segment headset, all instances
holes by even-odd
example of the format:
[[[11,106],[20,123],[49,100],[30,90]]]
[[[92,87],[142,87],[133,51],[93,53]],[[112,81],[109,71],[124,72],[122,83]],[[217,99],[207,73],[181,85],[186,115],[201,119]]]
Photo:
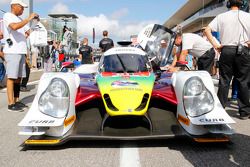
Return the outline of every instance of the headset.
[[[239,7],[239,8],[244,6],[245,5],[245,1],[243,0],[228,0],[226,5],[227,7],[228,8],[232,8],[230,7],[235,6]]]

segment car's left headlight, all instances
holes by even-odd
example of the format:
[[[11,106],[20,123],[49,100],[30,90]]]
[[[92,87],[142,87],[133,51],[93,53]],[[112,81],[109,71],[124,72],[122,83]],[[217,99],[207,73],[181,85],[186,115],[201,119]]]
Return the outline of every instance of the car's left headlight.
[[[45,91],[44,91],[40,97],[38,102],[39,110],[43,113],[50,116],[58,118],[62,118],[65,117],[68,111],[70,102],[70,97],[69,88],[66,82],[62,79],[58,78],[54,78],[54,80],[53,78]]]
[[[186,113],[191,117],[193,117],[200,116],[209,112],[214,108],[214,101],[213,97],[211,93],[205,86],[201,79],[198,77],[192,77],[187,80],[184,86],[183,95],[183,102]]]

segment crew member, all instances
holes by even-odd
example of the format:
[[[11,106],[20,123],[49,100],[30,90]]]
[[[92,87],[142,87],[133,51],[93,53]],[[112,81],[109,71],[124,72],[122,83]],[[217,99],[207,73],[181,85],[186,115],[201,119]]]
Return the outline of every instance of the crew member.
[[[106,31],[103,31],[103,38],[99,43],[99,47],[101,48],[102,52],[105,52],[109,49],[115,46],[114,45],[114,44],[112,39],[108,38],[108,31],[104,30]]]
[[[209,72],[210,74],[210,70],[213,64],[214,59],[215,55],[215,52],[211,44],[199,35],[192,33],[182,33],[184,34],[179,33],[178,32],[175,41],[175,45],[180,47],[180,45],[182,49],[181,50],[179,58],[179,61],[185,61],[188,54],[192,54],[191,55],[198,58],[197,64],[198,66],[198,70],[205,70]],[[170,71],[177,71],[173,69],[175,65],[176,61],[173,61],[172,65],[169,68]],[[173,59],[176,60],[176,58]]]
[[[239,84],[238,101],[239,111],[241,119],[248,119],[250,115],[250,109],[248,87],[247,83],[248,83],[250,76],[250,61],[249,48],[250,44],[249,40],[250,34],[250,14],[243,11],[239,10],[239,7],[244,4],[242,0],[229,0],[227,3],[227,7],[232,9],[215,17],[205,30],[206,35],[209,41],[210,41],[214,48],[221,52],[219,63],[219,70],[220,76],[219,80],[218,95],[220,101],[224,108],[226,107],[228,100],[228,94],[231,80],[233,75]],[[217,44],[214,40],[212,36],[212,31],[219,32],[221,44]]]
[[[79,57],[81,61],[81,64],[93,64],[93,53],[92,53],[93,51],[92,46],[91,48],[88,44],[88,38],[84,38],[83,40],[83,44],[79,49]]]

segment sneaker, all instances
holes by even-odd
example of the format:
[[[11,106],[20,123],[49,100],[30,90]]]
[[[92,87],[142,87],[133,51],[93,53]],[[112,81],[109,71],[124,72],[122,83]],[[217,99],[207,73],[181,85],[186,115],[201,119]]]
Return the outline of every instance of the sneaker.
[[[8,105],[8,111],[21,112],[23,111],[23,109],[15,104],[10,104],[12,105]]]
[[[20,91],[23,92],[27,92],[31,90],[27,89],[27,87],[20,87]]]
[[[28,106],[23,103],[19,101],[20,102],[16,102],[15,105],[21,108],[28,108]]]
[[[239,118],[243,120],[245,120],[249,118],[250,118],[250,114],[248,114],[244,112],[242,112],[241,114],[240,112],[240,117]]]

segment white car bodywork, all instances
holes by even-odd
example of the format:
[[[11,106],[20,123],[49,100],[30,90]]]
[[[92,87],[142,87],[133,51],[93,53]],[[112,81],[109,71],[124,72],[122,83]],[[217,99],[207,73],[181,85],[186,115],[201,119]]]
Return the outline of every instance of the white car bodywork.
[[[213,85],[212,79],[209,73],[205,71],[179,71],[181,72],[177,72],[172,75],[172,84],[174,88],[176,95],[178,103],[177,108],[177,117],[179,122],[184,129],[189,133],[193,135],[202,135],[207,133],[210,132],[219,133],[232,134],[233,130],[229,126],[228,124],[235,123],[235,121],[227,114],[225,110],[220,103],[220,102],[215,92],[214,83]],[[199,116],[193,117],[187,115],[183,102],[183,93],[184,85],[189,78],[191,78],[192,77],[198,77],[201,79],[205,86],[207,90],[211,93],[214,100],[214,105],[213,109],[209,112],[205,114]],[[184,121],[182,121],[184,116],[184,120],[189,120],[191,124],[189,124]],[[220,127],[215,127],[219,125],[223,125]],[[220,128],[221,129],[216,129],[216,128]],[[182,119],[178,118],[182,117]],[[206,128],[204,126],[205,124]]]
[[[28,112],[23,119],[18,125],[24,128],[18,133],[21,135],[40,135],[45,134],[51,136],[61,136],[65,134],[73,125],[73,123],[76,119],[75,108],[75,100],[77,89],[78,88],[80,83],[80,79],[79,76],[73,73],[44,73],[41,78],[39,84],[37,93],[31,106]],[[39,111],[38,102],[40,97],[45,90],[46,90],[50,83],[53,78],[60,78],[64,80],[67,84],[70,90],[70,103],[67,114],[65,117],[61,118],[56,118],[45,114]]]
[[[21,135],[40,135],[45,134],[51,136],[62,136],[68,132],[73,125],[76,118],[75,109],[75,100],[76,92],[80,82],[78,75],[71,73],[45,73],[41,78],[37,93],[31,107],[28,112],[24,118],[18,125],[24,128],[18,133]],[[205,128],[204,125],[211,125],[212,128],[215,125],[225,125],[229,128],[223,129],[225,134],[231,134],[232,132],[231,128],[227,124],[235,123],[235,121],[229,116],[221,105],[216,95],[214,90],[214,86],[210,76],[207,72],[203,71],[184,71],[182,72],[178,72],[173,74],[172,78],[172,82],[177,98],[178,102],[177,109],[177,114],[176,116],[180,124],[189,134],[194,135],[201,135],[205,134],[209,132],[209,128]],[[67,116],[63,118],[55,118],[47,115],[39,111],[38,104],[38,100],[41,95],[45,90],[50,82],[54,78],[61,78],[66,81],[69,86],[70,90],[70,105]],[[201,78],[204,83],[206,83],[206,88],[212,93],[214,100],[214,107],[212,111],[200,116],[196,117],[191,117],[186,114],[185,109],[183,103],[183,88],[185,83],[189,78],[195,76],[197,76]],[[178,119],[180,115],[190,121],[189,126],[179,119]],[[66,121],[72,121],[69,125],[65,126]],[[222,132],[222,130],[218,131],[217,129],[217,133]]]

